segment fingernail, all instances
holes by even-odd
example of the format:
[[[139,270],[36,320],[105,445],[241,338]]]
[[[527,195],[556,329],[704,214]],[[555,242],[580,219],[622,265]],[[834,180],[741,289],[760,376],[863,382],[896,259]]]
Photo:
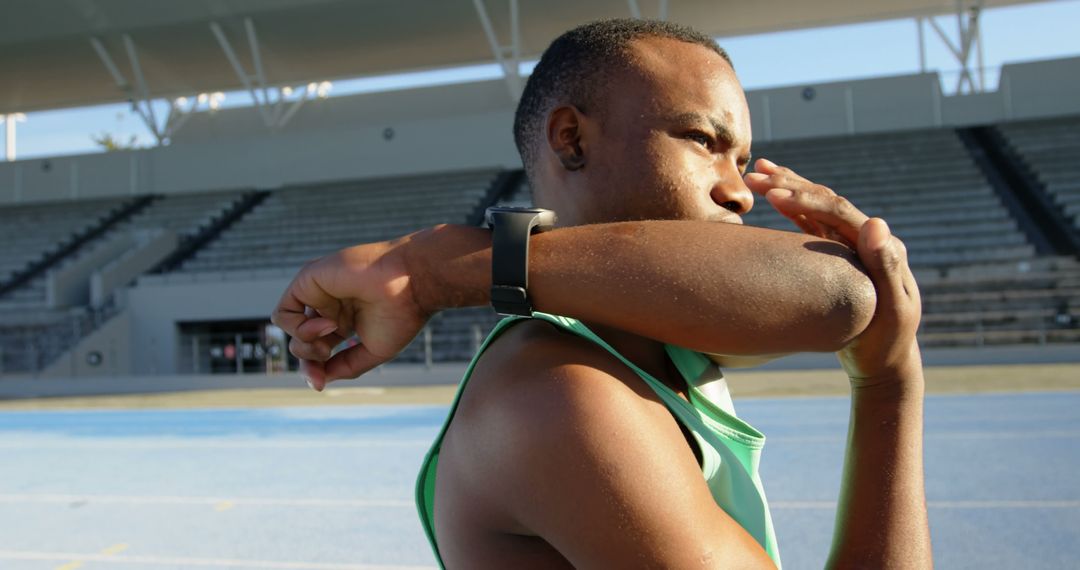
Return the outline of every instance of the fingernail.
[[[309,387],[310,388],[317,391],[311,379],[307,377],[304,377],[304,378],[306,382]]]
[[[783,199],[787,199],[792,197],[793,193],[791,190],[782,188],[777,188],[769,190],[768,195],[778,198]]]
[[[759,162],[764,165],[771,168],[775,168],[777,165],[768,159],[764,158],[759,158]]]
[[[338,325],[332,325],[334,326],[328,327],[320,332],[318,336],[321,338],[329,335],[338,330]]]
[[[757,172],[752,172],[745,175],[748,180],[759,181],[767,180],[770,177],[766,174]]]

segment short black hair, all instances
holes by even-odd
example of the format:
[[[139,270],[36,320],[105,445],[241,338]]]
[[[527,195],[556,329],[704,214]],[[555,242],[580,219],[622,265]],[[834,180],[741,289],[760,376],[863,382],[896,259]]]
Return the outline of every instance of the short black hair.
[[[607,19],[579,26],[561,35],[547,48],[527,81],[516,110],[514,124],[514,139],[528,174],[532,179],[532,165],[537,157],[537,145],[548,114],[553,106],[560,103],[571,103],[584,112],[593,108],[611,73],[630,64],[629,47],[634,40],[651,37],[672,39],[703,46],[715,52],[731,65],[730,57],[712,38],[688,27],[663,21],[636,19]]]

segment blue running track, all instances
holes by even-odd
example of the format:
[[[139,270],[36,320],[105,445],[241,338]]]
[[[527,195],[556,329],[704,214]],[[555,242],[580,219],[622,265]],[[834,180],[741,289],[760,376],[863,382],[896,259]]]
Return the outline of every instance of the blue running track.
[[[203,410],[2,412],[0,422],[0,570],[249,568],[311,570],[397,570],[435,567],[412,504],[412,485],[420,460],[447,413],[444,406],[347,407]],[[1080,568],[1080,392],[929,397],[927,401],[927,486],[936,562],[939,568]],[[848,415],[848,401],[842,397],[737,401],[739,414],[768,435],[762,469],[786,569],[822,568],[829,547]]]

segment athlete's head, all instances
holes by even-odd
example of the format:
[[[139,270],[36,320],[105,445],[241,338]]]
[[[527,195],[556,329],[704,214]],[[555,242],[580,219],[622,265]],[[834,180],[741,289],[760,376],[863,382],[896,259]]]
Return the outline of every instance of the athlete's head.
[[[556,209],[563,225],[639,219],[709,219],[733,221],[750,209],[753,200],[741,177],[750,159],[750,119],[745,99],[727,54],[705,35],[675,24],[643,20],[606,20],[582,26],[560,36],[547,49],[527,82],[515,116],[514,134],[538,205]]]

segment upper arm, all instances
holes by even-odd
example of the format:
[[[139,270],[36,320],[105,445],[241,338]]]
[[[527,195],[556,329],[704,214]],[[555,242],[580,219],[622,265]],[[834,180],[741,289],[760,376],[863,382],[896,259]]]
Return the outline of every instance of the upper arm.
[[[513,376],[512,385],[498,397],[499,407],[485,424],[498,427],[497,434],[487,433],[480,461],[484,466],[477,488],[483,488],[488,500],[498,503],[518,527],[507,531],[536,534],[552,545],[577,568],[619,568],[642,567],[689,568],[772,567],[771,560],[753,538],[715,503],[694,456],[675,420],[638,377],[610,355],[590,343],[569,337],[536,343],[509,359],[491,358],[473,373],[504,379]]]

